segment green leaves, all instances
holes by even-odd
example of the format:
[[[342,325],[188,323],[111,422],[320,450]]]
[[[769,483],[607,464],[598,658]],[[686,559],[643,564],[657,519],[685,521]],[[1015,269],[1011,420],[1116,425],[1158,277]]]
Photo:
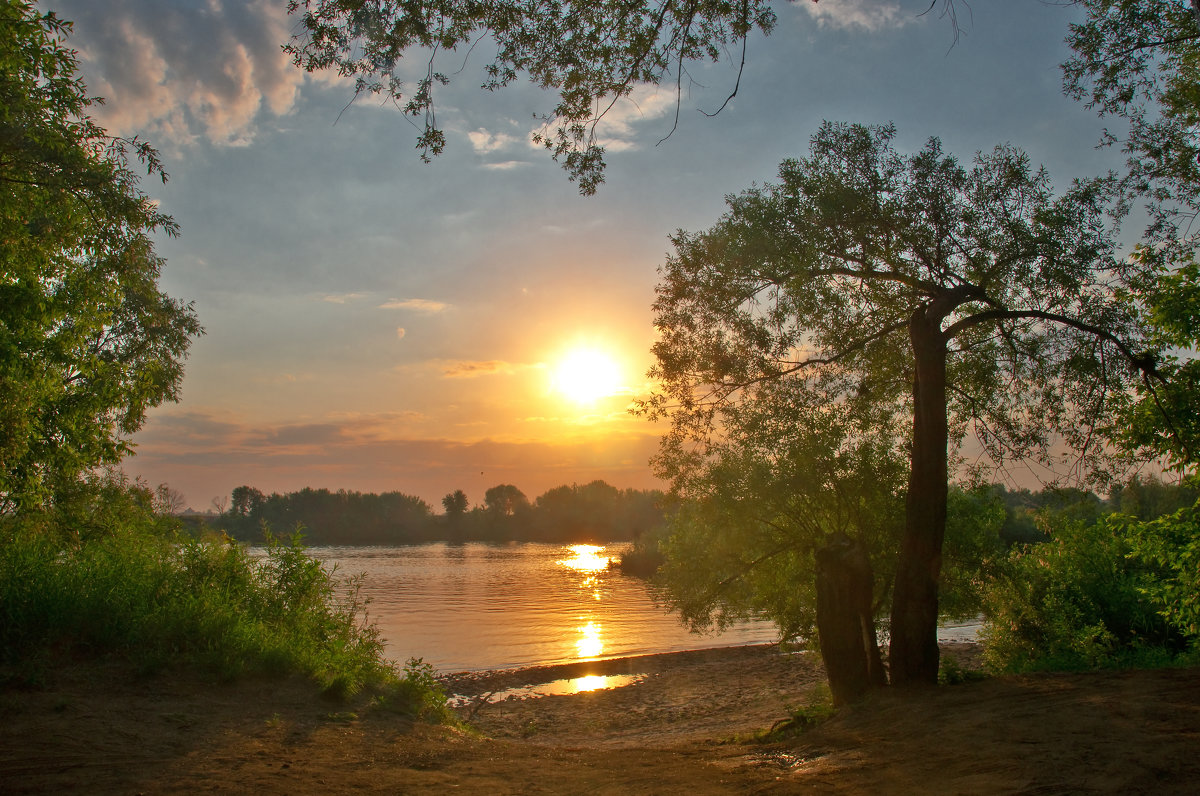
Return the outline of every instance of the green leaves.
[[[969,167],[943,151],[936,138],[912,155],[894,148],[895,128],[826,123],[813,138],[807,157],[783,162],[779,182],[731,197],[727,214],[710,230],[676,235],[674,254],[662,268],[655,309],[660,339],[654,349],[661,394],[641,405],[646,414],[672,418],[676,435],[700,444],[740,406],[776,401],[780,393],[816,406],[859,406],[902,450],[911,413],[912,363],[908,321],[919,308],[939,323],[947,345],[950,425],[960,437],[971,428],[996,463],[1033,456],[1057,465],[1051,449],[1056,433],[1092,457],[1089,464],[1103,465],[1095,435],[1130,379],[1129,354],[1141,348],[1137,312],[1119,299],[1118,279],[1148,270],[1145,264],[1117,264],[1104,222],[1104,183],[1082,183],[1056,197],[1045,170],[1033,167],[1024,153],[1007,145],[977,156]]]
[[[163,261],[155,254],[150,236],[156,232],[177,233],[175,222],[138,190],[130,159],[166,180],[156,154],[144,141],[111,137],[86,114],[94,101],[76,73],[75,53],[62,43],[71,26],[52,13],[39,14],[30,3],[8,0],[0,3],[0,245],[0,411],[5,422],[0,437],[0,512],[42,504],[84,470],[117,461],[128,449],[128,437],[141,425],[149,408],[176,397],[188,344],[201,330],[191,306],[166,297],[157,287]]]
[[[1100,115],[1120,118],[1129,126],[1122,139],[1109,133],[1105,143],[1118,144],[1127,156],[1127,170],[1121,181],[1127,201],[1139,195],[1149,198],[1153,217],[1150,233],[1155,238],[1173,238],[1180,221],[1186,223],[1200,207],[1200,143],[1194,134],[1200,117],[1200,27],[1193,3],[1176,0],[1081,0],[1087,14],[1083,23],[1072,26],[1067,40],[1075,54],[1063,65],[1065,93],[1097,110]]]
[[[689,62],[720,59],[746,40],[755,28],[769,34],[776,20],[768,0],[734,3],[712,0],[684,4],[619,0],[484,3],[447,0],[347,2],[343,0],[289,0],[288,12],[298,16],[302,32],[285,47],[296,65],[308,71],[331,69],[356,79],[356,93],[383,94],[403,107],[405,113],[424,122],[417,144],[423,158],[442,153],[446,138],[436,122],[434,89],[450,80],[433,67],[442,52],[474,47],[486,36],[495,44],[494,56],[483,68],[483,90],[498,90],[524,74],[536,86],[557,92],[558,102],[542,119],[545,125],[535,138],[563,166],[585,196],[594,193],[603,178],[605,153],[596,128],[615,101],[630,94],[637,85],[680,81]],[[405,80],[401,61],[405,55],[414,55],[422,65]]]

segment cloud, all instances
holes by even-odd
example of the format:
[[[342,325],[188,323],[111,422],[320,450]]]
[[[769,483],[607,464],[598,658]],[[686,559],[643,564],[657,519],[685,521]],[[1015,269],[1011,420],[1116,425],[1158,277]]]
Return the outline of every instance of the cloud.
[[[897,3],[880,0],[820,0],[820,2],[805,2],[798,4],[818,21],[819,25],[848,29],[863,29],[874,32],[888,28],[900,27],[912,21],[914,15],[904,13]]]
[[[292,66],[280,47],[292,34],[284,0],[190,0],[168,3],[157,0],[56,0],[55,9],[76,24],[69,44],[78,50],[90,93],[106,97],[106,104],[92,109],[97,119],[115,134],[147,133],[156,141],[182,146],[202,137],[219,146],[246,146],[254,139],[262,115],[284,116],[294,108],[305,74]]]
[[[403,327],[397,327],[396,331],[397,335],[397,339],[403,339],[406,335],[406,329]]]
[[[285,447],[327,445],[343,441],[345,437],[342,427],[331,423],[286,425],[265,431],[261,436],[262,444]]]
[[[675,91],[652,85],[636,85],[629,95],[620,99],[606,111],[596,126],[595,131],[597,141],[609,152],[619,152],[637,149],[640,145],[634,125],[658,119],[673,113],[677,104],[678,96]],[[545,146],[532,140],[534,135],[553,136],[553,129],[542,126],[531,130],[528,143],[531,148],[542,150]]]
[[[398,491],[419,496],[434,505],[447,493],[462,487],[476,500],[481,500],[486,489],[501,483],[515,483],[531,497],[561,485],[602,479],[621,488],[662,487],[645,464],[658,448],[656,434],[617,434],[587,441],[509,442],[486,439],[468,442],[406,436],[397,430],[409,419],[405,413],[328,417],[319,422],[260,427],[199,411],[157,411],[137,437],[137,455],[125,460],[123,469],[152,483],[167,483],[187,496],[193,506],[204,506],[210,496],[227,496],[234,487],[245,484],[270,492],[297,491],[305,487],[373,491]]]
[[[335,294],[323,296],[321,300],[327,302],[341,305],[353,301],[364,298],[366,294],[360,293],[347,293],[343,294]]]
[[[513,145],[518,139],[511,135],[503,133],[492,133],[484,128],[480,128],[467,134],[472,146],[477,154],[488,154]]]
[[[388,310],[403,309],[411,310],[423,313],[432,314],[438,313],[446,310],[450,305],[443,302],[416,298],[412,299],[399,299],[393,298],[380,305],[379,308]]]
[[[483,168],[490,170],[509,170],[529,165],[528,161],[512,160],[483,164]]]
[[[500,360],[488,360],[486,361],[453,361],[444,363],[443,375],[448,378],[471,378],[490,375],[512,375],[531,366],[512,363]]]

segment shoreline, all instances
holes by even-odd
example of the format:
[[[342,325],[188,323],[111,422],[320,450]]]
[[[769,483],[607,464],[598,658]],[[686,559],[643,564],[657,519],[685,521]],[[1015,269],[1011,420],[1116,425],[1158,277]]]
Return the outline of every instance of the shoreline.
[[[475,696],[489,692],[591,676],[644,675],[659,675],[677,668],[709,665],[734,660],[749,663],[772,657],[802,661],[804,666],[816,666],[824,673],[819,652],[805,649],[783,650],[778,642],[748,642],[748,643],[632,655],[562,663],[441,673],[436,678],[448,692],[461,696]],[[952,658],[964,669],[982,669],[982,645],[976,640],[955,639],[939,642],[943,657]]]
[[[929,690],[885,690],[794,737],[764,742],[760,733],[820,697],[825,677],[817,655],[780,653],[773,644],[645,655],[567,665],[648,671],[643,682],[612,690],[488,702],[475,713],[472,732],[412,722],[363,695],[348,704],[320,698],[309,681],[249,679],[226,684],[182,674],[145,678],[106,664],[77,665],[55,673],[41,688],[0,690],[0,790],[10,793],[170,794],[204,792],[314,796],[337,793],[510,795],[588,793],[628,796],[829,793],[1051,793],[1192,794],[1200,777],[1200,668],[1006,676]],[[500,677],[527,680],[572,673],[572,668],[547,666],[474,675],[478,685]],[[978,652],[978,644],[942,645],[947,656]]]
[[[722,655],[727,651],[754,648],[765,650],[778,650],[779,642],[747,642],[742,644],[729,644],[689,649],[641,653],[555,663],[545,663],[438,673],[436,680],[443,683],[496,683],[510,681],[526,684],[546,683],[554,680],[596,675],[655,673],[687,661]]]

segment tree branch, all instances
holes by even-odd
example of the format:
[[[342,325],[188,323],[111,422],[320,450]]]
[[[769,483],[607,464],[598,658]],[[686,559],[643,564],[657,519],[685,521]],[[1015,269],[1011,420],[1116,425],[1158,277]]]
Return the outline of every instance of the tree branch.
[[[959,333],[974,326],[995,321],[1028,319],[1049,321],[1070,327],[1113,344],[1129,363],[1147,376],[1162,379],[1158,372],[1152,355],[1137,355],[1121,340],[1109,331],[1069,316],[1038,310],[990,310],[975,314],[961,320],[947,328],[943,333],[947,340],[951,339]]]

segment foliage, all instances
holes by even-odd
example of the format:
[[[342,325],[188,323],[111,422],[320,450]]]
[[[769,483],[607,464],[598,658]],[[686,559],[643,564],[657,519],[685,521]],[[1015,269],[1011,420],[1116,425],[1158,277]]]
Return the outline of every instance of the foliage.
[[[1192,506],[1200,499],[1200,485],[1194,478],[1178,483],[1168,483],[1154,475],[1134,475],[1129,481],[1109,493],[1108,510],[1141,521],[1153,520]]]
[[[979,670],[963,668],[953,657],[947,657],[942,659],[937,682],[941,685],[959,685],[984,679],[987,675]]]
[[[1105,219],[1109,186],[1103,181],[1077,182],[1057,196],[1044,169],[1033,169],[1025,155],[1009,145],[978,155],[970,169],[943,152],[936,138],[911,156],[894,148],[895,128],[825,123],[812,139],[808,157],[782,163],[779,182],[729,197],[727,214],[707,233],[678,233],[657,289],[654,375],[662,387],[640,407],[647,415],[672,421],[663,449],[674,463],[667,474],[676,486],[707,477],[708,461],[721,455],[721,435],[742,423],[741,413],[758,414],[765,439],[777,438],[783,451],[827,408],[848,414],[852,446],[872,439],[881,456],[910,458],[905,527],[897,565],[891,629],[893,675],[936,678],[937,579],[945,529],[948,451],[971,432],[992,464],[1032,459],[1102,477],[1113,453],[1098,442],[1125,401],[1135,367],[1151,367],[1138,355],[1144,337],[1136,314],[1119,289],[1145,275],[1144,262],[1116,259]],[[1060,462],[1061,442],[1075,457]]]
[[[777,742],[787,740],[803,733],[823,723],[834,716],[836,711],[832,694],[827,686],[823,684],[813,688],[807,696],[806,704],[789,708],[787,717],[777,721],[766,731],[755,734],[750,740],[757,742]]]
[[[566,542],[627,540],[662,524],[661,492],[618,488],[599,481],[583,485],[562,486],[547,491],[531,504],[515,485],[499,485],[488,490],[483,504],[467,512],[467,495],[461,490],[446,495],[442,503],[447,512],[439,518],[422,499],[397,492],[378,494],[308,488],[292,493],[266,495],[251,486],[239,486],[233,490],[230,511],[220,518],[221,527],[234,537],[248,541],[259,541],[263,524],[272,527],[306,526],[309,542],[315,545],[344,544],[412,544],[433,541],[511,541]]]
[[[1200,646],[1200,502],[1148,521],[1127,520],[1124,531],[1130,546],[1129,558],[1156,573],[1156,577],[1142,585],[1142,592],[1175,632],[1186,638],[1193,646]]]
[[[968,489],[951,487],[948,494],[946,539],[944,548],[939,593],[939,609],[942,617],[954,620],[965,620],[978,616],[982,611],[982,594],[988,574],[1006,549],[1001,535],[1005,518],[1004,506],[986,486]]]
[[[190,665],[225,679],[255,674],[300,674],[310,677],[328,694],[345,697],[365,688],[400,688],[396,695],[429,702],[419,710],[426,713],[437,697],[419,677],[402,686],[390,663],[384,660],[377,630],[365,620],[356,580],[341,581],[305,553],[298,534],[287,540],[270,539],[265,558],[257,558],[225,537],[185,538],[149,510],[136,485],[121,498],[118,482],[108,482],[90,496],[90,511],[103,515],[89,529],[72,527],[72,513],[26,514],[0,522],[0,664],[19,672],[54,654],[119,655],[143,670]]]
[[[442,499],[442,504],[447,517],[456,517],[465,513],[469,504],[467,494],[460,489],[446,495]]]
[[[1164,458],[1173,466],[1182,470],[1194,470],[1200,459],[1200,372],[1200,361],[1195,360],[1195,350],[1200,344],[1200,269],[1190,253],[1175,252],[1176,246],[1137,247],[1131,258],[1153,263],[1155,274],[1130,297],[1144,309],[1152,334],[1151,343],[1155,346],[1159,381],[1144,380],[1138,387],[1139,398],[1130,408],[1116,440],[1131,448],[1139,449]]]
[[[801,637],[816,640],[815,552],[835,532],[863,541],[872,562],[879,604],[885,606],[894,565],[895,546],[901,525],[904,466],[873,436],[852,437],[852,430],[863,426],[845,407],[816,407],[793,400],[776,404],[750,404],[729,415],[721,440],[712,440],[702,461],[692,449],[669,437],[655,463],[660,475],[673,479],[681,501],[662,546],[666,560],[658,576],[662,600],[694,629],[721,628],[748,617],[765,618],[777,623],[783,639]]]
[[[436,673],[433,667],[419,658],[411,658],[405,664],[402,675],[388,691],[377,697],[378,705],[417,719],[442,723],[454,723],[458,720],[448,706],[446,694],[436,678]]]
[[[1109,516],[1092,523],[1069,519],[1054,523],[1049,541],[1015,547],[986,588],[984,598],[986,620],[983,637],[988,664],[1004,672],[1049,669],[1090,669],[1095,667],[1163,663],[1186,649],[1182,635],[1165,620],[1146,594],[1159,592],[1162,570],[1157,563],[1135,556],[1127,526],[1128,520]]]
[[[636,535],[631,546],[619,556],[618,567],[622,573],[636,577],[652,579],[667,560],[662,549],[669,531],[669,524],[663,524],[649,531]]]
[[[177,397],[189,340],[202,332],[191,306],[166,297],[157,286],[163,262],[154,252],[151,237],[156,231],[176,235],[176,223],[141,192],[130,160],[137,159],[153,174],[167,179],[154,150],[140,140],[111,137],[88,116],[88,109],[99,100],[89,97],[77,73],[76,54],[63,44],[71,24],[22,0],[0,1],[0,185],[0,260],[4,266],[0,282],[0,513],[42,506],[89,468],[117,462],[129,448],[129,436],[140,427],[149,408]]]
[[[674,82],[680,92],[688,64],[730,57],[729,49],[744,48],[753,29],[769,34],[776,20],[768,0],[679,4],[621,0],[472,3],[426,2],[318,0],[289,0],[289,12],[298,15],[301,31],[286,48],[296,65],[310,72],[328,69],[355,79],[355,94],[380,94],[397,103],[408,116],[423,120],[417,144],[423,159],[442,153],[447,138],[436,122],[434,91],[450,82],[450,76],[436,67],[439,54],[467,49],[469,55],[485,37],[495,45],[481,76],[483,89],[494,92],[525,75],[535,86],[557,92],[557,102],[535,139],[559,161],[584,194],[592,194],[603,180],[604,148],[596,128],[609,108],[639,85]],[[404,80],[401,59],[408,53],[425,54],[412,82]]]
[[[1072,26],[1067,40],[1074,54],[1063,66],[1065,93],[1097,110],[1100,115],[1120,119],[1127,125],[1127,133],[1106,135],[1105,143],[1120,145],[1127,158],[1127,172],[1121,182],[1128,199],[1141,194],[1151,201],[1152,223],[1148,237],[1166,242],[1175,238],[1179,210],[1189,219],[1200,207],[1200,142],[1194,133],[1200,121],[1200,9],[1195,2],[1176,0],[1079,0],[1087,13],[1083,22]]]

